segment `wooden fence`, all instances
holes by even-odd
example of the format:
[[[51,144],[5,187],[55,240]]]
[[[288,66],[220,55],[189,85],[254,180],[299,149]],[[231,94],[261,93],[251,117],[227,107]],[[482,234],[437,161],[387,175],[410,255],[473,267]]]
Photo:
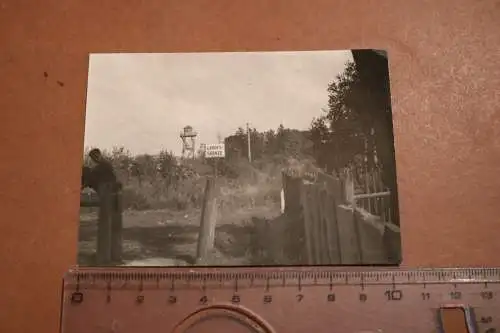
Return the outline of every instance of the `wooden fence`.
[[[214,246],[215,236],[215,232],[217,221],[217,207],[218,209],[217,201],[218,189],[216,177],[207,177],[201,214],[200,226],[197,244],[196,265],[205,265],[209,263]]]
[[[350,179],[351,183],[348,184],[354,188],[353,192],[356,197],[356,205],[359,209],[363,209],[370,214],[380,217],[382,221],[391,222],[395,222],[391,220],[393,206],[391,200],[389,191],[382,181],[381,170],[377,170],[365,171],[354,177],[353,172],[350,170],[345,173],[345,179]]]
[[[96,265],[103,266],[121,264],[122,258],[122,233],[123,225],[122,184],[115,184],[110,183],[101,185],[98,192],[99,196],[81,194],[80,207],[97,207],[99,211],[97,238]],[[204,265],[208,263],[211,257],[211,253],[214,249],[215,229],[217,218],[217,199],[218,189],[215,177],[207,177],[203,203],[198,241],[196,265]]]
[[[283,193],[285,206],[283,210],[287,220],[300,224],[289,236],[301,250],[301,262],[314,265],[323,264],[346,264],[350,265],[363,264],[397,264],[400,260],[400,235],[399,228],[388,221],[384,220],[382,216],[377,216],[358,206],[358,201],[376,198],[386,198],[390,194],[386,191],[366,194],[356,193],[354,182],[348,173],[346,177],[335,177],[322,173],[316,173],[314,177],[292,176],[283,173]],[[298,238],[303,241],[297,243]]]
[[[99,207],[99,212],[97,238],[96,265],[108,265],[120,263],[122,259],[122,207],[122,186],[118,183],[108,183],[101,185],[98,192],[99,194],[98,198],[82,196],[80,202],[80,207]]]

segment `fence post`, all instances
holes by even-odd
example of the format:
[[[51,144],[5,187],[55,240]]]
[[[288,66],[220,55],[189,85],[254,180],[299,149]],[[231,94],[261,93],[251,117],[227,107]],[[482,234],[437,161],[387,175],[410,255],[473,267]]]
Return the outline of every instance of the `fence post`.
[[[321,219],[319,210],[318,189],[317,185],[311,184],[307,185],[308,191],[308,201],[309,209],[311,220],[310,229],[311,227],[312,240],[314,247],[314,264],[324,264],[323,259],[324,250],[322,242]]]
[[[362,246],[360,228],[360,223],[363,223],[359,220],[356,208],[357,208],[357,204],[355,194],[354,180],[350,170],[345,173],[345,200],[350,206],[352,210],[352,221],[354,225],[354,230],[356,245],[360,262],[358,263],[363,264],[364,262],[364,256]]]
[[[339,263],[334,259],[333,252],[334,252],[333,248],[335,245],[335,241],[332,239],[333,235],[332,224],[336,222],[332,220],[331,215],[328,210],[329,209],[328,204],[328,191],[326,183],[321,183],[318,201],[320,213],[320,217],[322,230],[322,238],[324,249],[325,262],[322,264],[330,264]]]
[[[282,214],[284,214],[288,212],[288,210],[286,206],[288,204],[287,202],[288,186],[288,182],[289,180],[287,175],[282,169],[281,176],[282,182],[281,201],[281,206]]]
[[[208,253],[214,248],[215,234],[215,230],[217,219],[217,209],[216,186],[215,178],[211,177],[207,177],[203,203],[201,217],[197,249],[197,254],[196,263],[201,264],[206,263]]]
[[[306,250],[306,259],[308,265],[312,265],[316,264],[313,246],[314,239],[311,239],[314,237],[313,231],[311,229],[313,222],[311,218],[311,209],[309,197],[309,186],[303,183],[301,184],[300,195],[301,204],[303,211],[303,222]]]
[[[112,206],[113,208],[111,226],[111,260],[114,262],[121,262],[122,258],[122,233],[123,225],[122,214],[123,210],[122,201],[122,183],[117,183],[113,189],[113,199]]]
[[[386,223],[384,227],[383,242],[387,255],[387,259],[389,263],[394,264],[399,264],[401,261],[401,235],[399,227],[391,223]]]
[[[98,265],[106,265],[110,263],[112,258],[111,251],[112,220],[113,210],[113,201],[112,194],[114,185],[107,183],[100,185],[98,193],[99,197],[99,215],[97,237],[97,247],[96,260]]]
[[[344,197],[345,202],[349,204],[354,206],[355,204],[355,196],[354,198],[355,193],[354,186],[354,182],[351,174],[348,170],[344,175],[344,191],[345,199]]]
[[[285,206],[286,202],[285,201],[285,196],[284,189],[282,186],[280,193],[280,200],[281,214],[284,214],[285,212]]]

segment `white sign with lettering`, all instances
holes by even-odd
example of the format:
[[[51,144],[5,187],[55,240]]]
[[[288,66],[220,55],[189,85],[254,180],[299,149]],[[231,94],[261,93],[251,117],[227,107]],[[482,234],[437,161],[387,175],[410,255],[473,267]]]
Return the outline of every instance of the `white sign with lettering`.
[[[225,144],[206,144],[204,148],[205,156],[207,158],[224,158],[225,156]]]

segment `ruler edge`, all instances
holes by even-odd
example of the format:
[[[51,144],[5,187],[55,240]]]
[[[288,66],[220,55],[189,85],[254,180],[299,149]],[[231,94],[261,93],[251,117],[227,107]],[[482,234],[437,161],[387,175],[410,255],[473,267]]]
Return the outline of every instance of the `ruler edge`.
[[[398,267],[376,266],[271,266],[257,267],[253,266],[191,267],[140,266],[126,267],[79,267],[75,266],[66,271],[62,280],[65,282],[89,276],[100,280],[135,275],[138,279],[145,280],[156,278],[161,274],[161,278],[188,277],[195,280],[202,279],[208,274],[230,278],[241,276],[261,276],[265,279],[268,275],[277,274],[280,278],[283,274],[298,278],[310,278],[317,274],[325,275],[334,274],[349,277],[360,277],[383,274],[395,277],[403,275],[425,276],[431,274],[443,275],[437,280],[443,283],[478,282],[500,282],[500,266],[479,267]]]
[[[240,271],[245,270],[253,271],[257,270],[308,270],[322,270],[327,269],[345,271],[349,272],[354,271],[376,271],[380,270],[387,271],[423,271],[446,270],[476,270],[480,269],[491,270],[499,270],[500,266],[403,266],[381,265],[277,265],[255,266],[168,266],[83,266],[73,265],[66,272],[79,271],[95,271],[99,270],[108,271],[125,271],[150,269],[159,270],[157,269],[166,270],[236,270]]]

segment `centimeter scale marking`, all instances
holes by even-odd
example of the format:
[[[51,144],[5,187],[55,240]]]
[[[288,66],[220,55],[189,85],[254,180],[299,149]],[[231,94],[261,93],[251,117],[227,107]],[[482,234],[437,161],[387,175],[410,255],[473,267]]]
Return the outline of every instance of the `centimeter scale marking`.
[[[461,309],[467,333],[496,333],[500,328],[500,268],[447,268],[425,269],[349,268],[310,267],[214,268],[87,268],[70,270],[64,280],[62,320],[63,333],[76,333],[92,331],[127,332],[186,332],[186,328],[191,327],[190,332],[204,332],[212,330],[232,330],[236,332],[310,332],[314,330],[322,332],[414,332],[418,333],[445,332],[443,314],[449,309]],[[230,326],[229,321],[205,320],[207,316],[211,318],[231,318],[253,329],[242,331]],[[210,325],[196,330],[199,325]],[[454,329],[452,333],[463,333]]]

